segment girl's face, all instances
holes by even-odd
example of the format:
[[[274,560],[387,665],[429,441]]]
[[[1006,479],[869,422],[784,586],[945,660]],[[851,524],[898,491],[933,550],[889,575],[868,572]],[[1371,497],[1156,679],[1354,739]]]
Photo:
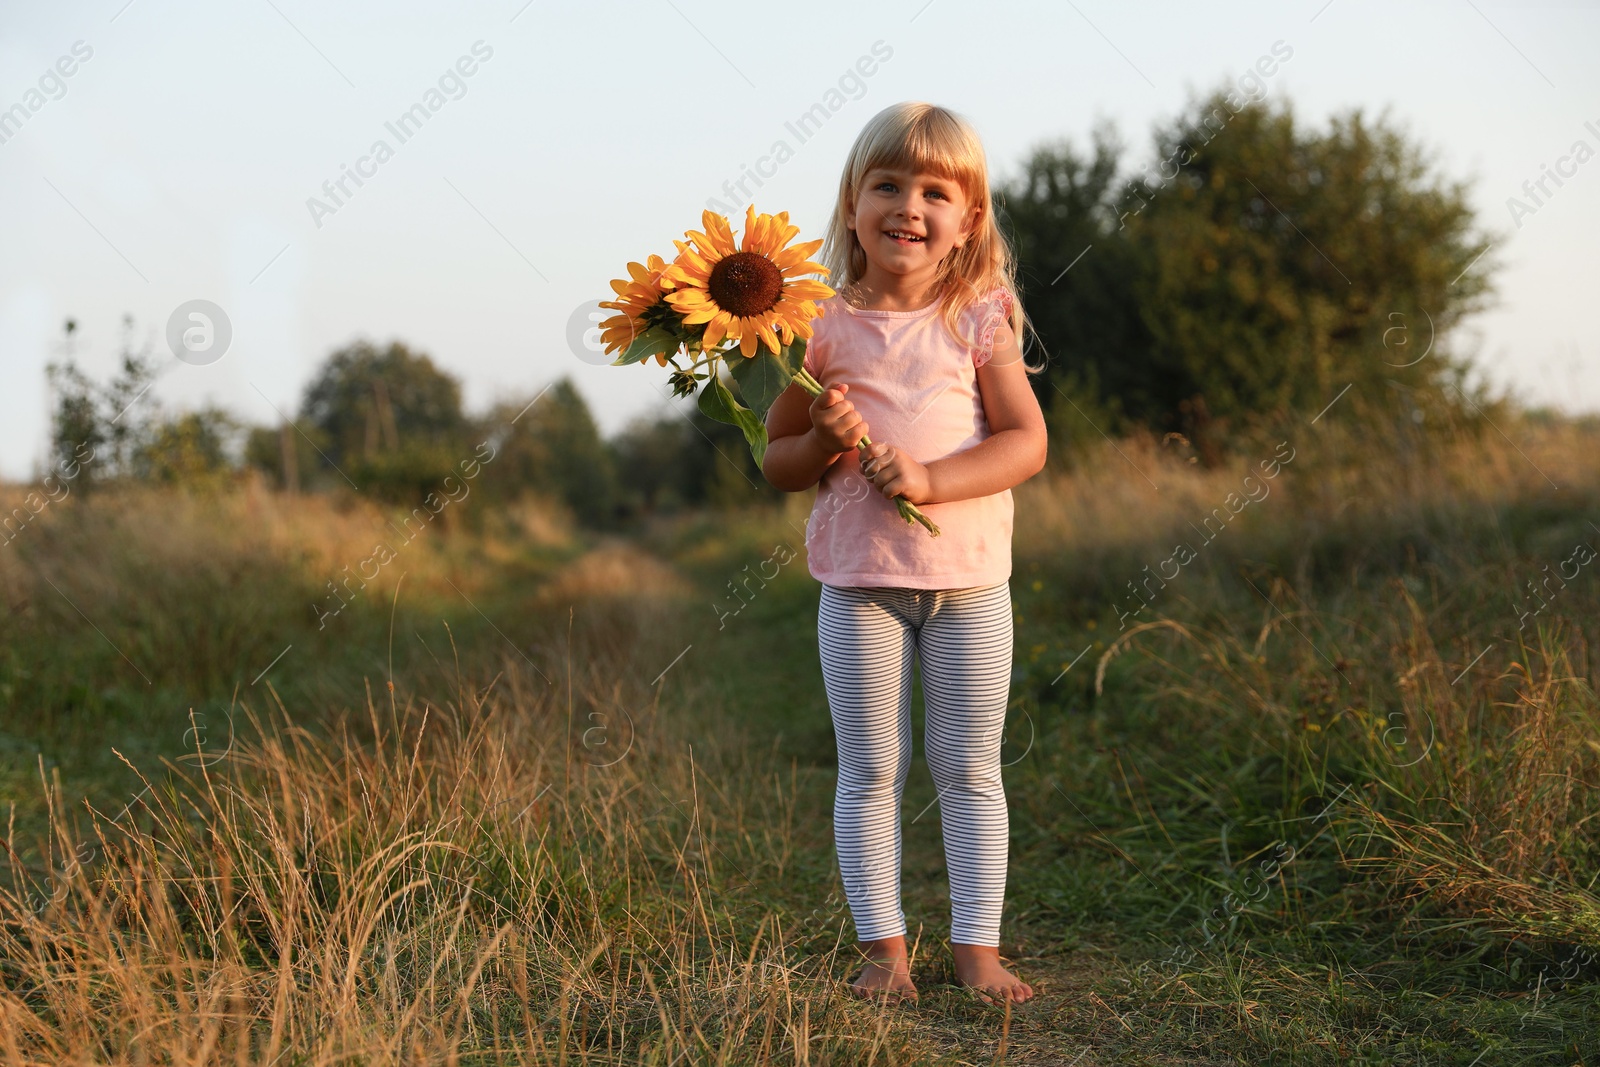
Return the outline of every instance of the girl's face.
[[[875,167],[864,176],[851,217],[845,223],[855,232],[868,260],[868,269],[906,277],[911,281],[931,280],[947,253],[964,244],[971,234],[971,208],[960,185],[953,180],[924,173],[914,173]]]

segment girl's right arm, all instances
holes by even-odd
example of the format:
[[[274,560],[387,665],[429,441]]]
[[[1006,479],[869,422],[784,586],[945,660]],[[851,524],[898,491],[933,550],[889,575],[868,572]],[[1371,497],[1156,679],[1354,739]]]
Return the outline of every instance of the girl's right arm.
[[[845,397],[849,388],[848,384],[828,383],[817,397],[813,398],[797,385],[792,384],[773,402],[766,419],[768,442],[762,465],[763,474],[774,487],[789,492],[802,491],[816,484],[832,464],[855,449],[857,444],[870,431],[861,415]]]

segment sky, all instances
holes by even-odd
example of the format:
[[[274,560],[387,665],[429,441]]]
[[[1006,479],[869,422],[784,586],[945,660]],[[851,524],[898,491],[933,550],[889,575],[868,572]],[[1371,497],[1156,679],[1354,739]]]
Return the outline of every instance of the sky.
[[[297,407],[305,382],[330,352],[355,340],[403,341],[461,379],[470,410],[527,397],[570,375],[608,434],[672,404],[660,367],[605,367],[588,312],[630,261],[668,255],[714,197],[742,221],[744,207],[789,212],[805,239],[822,236],[847,150],[867,118],[899,100],[930,100],[963,114],[983,138],[993,181],[1009,178],[1036,145],[1065,140],[1086,152],[1098,122],[1117,129],[1129,173],[1152,159],[1151,128],[1278,52],[1265,92],[1313,129],[1354,108],[1389,121],[1427,149],[1440,181],[1462,181],[1502,265],[1497,304],[1465,325],[1455,348],[1473,354],[1484,380],[1529,402],[1578,412],[1600,409],[1592,266],[1600,223],[1600,159],[1572,155],[1577,140],[1600,154],[1600,1],[1165,3],[957,3],[952,0],[755,5],[689,0],[577,4],[516,0],[430,4],[241,0],[227,5],[161,0],[36,4],[0,0],[0,197],[0,478],[23,479],[43,469],[48,437],[47,362],[65,355],[64,320],[78,322],[70,355],[101,380],[112,373],[126,315],[161,358],[161,377],[144,402],[178,410],[216,403],[251,423],[274,424]],[[193,300],[216,306],[231,338],[198,356],[181,342]],[[1534,205],[1522,188],[1549,166],[1568,174]],[[798,118],[820,103],[827,118],[796,135]],[[759,166],[744,194],[724,187]],[[418,103],[427,121],[396,125]]]

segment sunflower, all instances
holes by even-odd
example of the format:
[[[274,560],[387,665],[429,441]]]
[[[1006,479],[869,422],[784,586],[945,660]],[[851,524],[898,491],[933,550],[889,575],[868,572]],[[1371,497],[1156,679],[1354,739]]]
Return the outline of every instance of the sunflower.
[[[627,267],[631,278],[614,280],[609,283],[619,299],[612,301],[600,301],[598,306],[622,312],[600,322],[605,354],[627,349],[635,337],[652,326],[662,324],[676,317],[674,310],[661,299],[668,288],[661,277],[669,266],[660,256],[650,254],[645,264],[630,262]],[[655,353],[658,365],[665,366],[668,360],[666,353]]]
[[[814,272],[827,273],[826,268],[807,259],[824,244],[821,239],[784,248],[800,229],[788,222],[788,212],[757,215],[753,206],[748,206],[742,243],[736,248],[728,219],[707,209],[703,214],[704,232],[687,231],[693,245],[675,240],[680,255],[662,274],[666,302],[682,314],[685,327],[705,323],[702,348],[711,349],[725,338],[737,341],[744,357],[754,356],[758,342],[764,342],[776,355],[784,344],[812,336],[811,320],[820,313],[814,301],[832,296],[834,291],[823,282],[800,276]]]

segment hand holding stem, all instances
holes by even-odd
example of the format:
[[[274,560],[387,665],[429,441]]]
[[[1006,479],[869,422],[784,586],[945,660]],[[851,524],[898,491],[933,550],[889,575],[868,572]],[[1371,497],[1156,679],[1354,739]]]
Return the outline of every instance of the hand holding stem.
[[[932,536],[939,536],[940,532],[937,526],[914,504],[903,496],[896,496],[894,499],[901,516],[908,524],[914,522],[921,524]],[[822,385],[803,367],[796,372],[793,381],[813,397],[820,396],[824,390]],[[864,456],[873,443],[868,436],[862,435],[855,446]],[[847,430],[861,422],[858,415],[850,425],[840,429]]]

